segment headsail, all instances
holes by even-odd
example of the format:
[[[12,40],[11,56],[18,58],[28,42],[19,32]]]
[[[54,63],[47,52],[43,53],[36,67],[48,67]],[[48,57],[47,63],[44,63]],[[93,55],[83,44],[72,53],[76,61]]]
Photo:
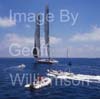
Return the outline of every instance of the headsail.
[[[46,6],[45,11],[45,24],[43,25],[45,25],[44,29],[45,33],[45,44],[47,48],[47,54],[49,59],[50,57],[50,50],[49,37],[49,10],[48,6]]]
[[[40,15],[38,13],[36,16],[36,26],[35,33],[34,38],[35,36],[34,41],[34,46],[33,53],[34,57],[38,58],[40,55]]]

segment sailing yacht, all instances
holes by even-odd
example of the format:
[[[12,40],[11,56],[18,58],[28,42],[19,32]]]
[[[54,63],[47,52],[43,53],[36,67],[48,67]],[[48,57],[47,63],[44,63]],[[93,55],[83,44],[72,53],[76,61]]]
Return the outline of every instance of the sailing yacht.
[[[49,19],[48,14],[49,16],[49,10],[48,6],[46,6],[45,13],[45,17],[44,21],[45,21],[44,25],[45,39],[45,44],[46,48],[47,52],[46,50],[47,54],[47,58],[41,58],[40,55],[41,57],[40,53],[41,55],[40,50],[40,23],[39,25],[40,19],[40,15],[37,15],[36,18],[36,25],[35,38],[34,46],[33,53],[35,60],[36,64],[37,63],[49,64],[58,63],[58,61],[50,57],[50,44],[49,31]]]

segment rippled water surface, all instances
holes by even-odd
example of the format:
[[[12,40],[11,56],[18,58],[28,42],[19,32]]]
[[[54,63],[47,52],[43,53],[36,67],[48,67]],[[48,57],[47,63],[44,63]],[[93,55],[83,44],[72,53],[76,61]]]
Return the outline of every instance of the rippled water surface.
[[[21,87],[19,83],[17,78],[17,80],[15,86],[12,85],[10,73],[11,74],[13,75],[13,80],[17,73],[18,75],[19,73],[21,80],[23,76],[23,74],[38,74],[39,73],[41,75],[46,76],[47,70],[48,69],[52,69],[68,71],[68,66],[64,64],[68,63],[66,62],[70,60],[72,61],[71,71],[73,72],[73,73],[85,75],[91,75],[100,76],[100,59],[78,59],[80,58],[73,59],[66,59],[64,58],[60,59],[60,58],[56,60],[59,60],[59,62],[58,64],[48,65],[38,64],[34,64],[34,59],[30,58],[14,58],[16,59],[8,58],[10,59],[5,58],[1,58],[0,61],[0,99],[100,99],[100,83],[92,83],[90,82],[88,86],[86,81],[83,86],[81,82],[80,84],[75,86],[72,84],[66,86],[63,82],[62,85],[60,81],[57,82],[59,82],[56,86],[55,83],[55,79],[52,78],[52,85],[51,85],[47,87],[42,88],[38,90],[31,90],[24,88],[24,86],[26,83],[26,81],[27,75],[25,75],[25,80],[24,78],[23,83]],[[22,68],[20,68],[20,66],[21,64],[23,64],[26,66]],[[77,83],[77,81],[73,82],[76,83]],[[70,82],[72,81],[70,80],[69,80]],[[29,75],[28,76],[29,78]]]

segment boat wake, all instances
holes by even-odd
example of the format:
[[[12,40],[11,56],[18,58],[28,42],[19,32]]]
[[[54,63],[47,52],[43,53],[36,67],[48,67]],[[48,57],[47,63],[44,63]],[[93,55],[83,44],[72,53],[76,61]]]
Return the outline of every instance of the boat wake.
[[[27,66],[24,64],[19,64],[21,65],[13,66],[3,69],[6,71],[6,70],[17,69],[23,69]]]
[[[50,72],[46,74],[49,76],[51,76],[55,78],[62,79],[76,80],[88,82],[99,83],[100,83],[100,75],[90,75],[80,74],[76,74],[67,72],[63,72],[59,73],[58,71],[58,74],[56,70],[54,74],[54,72]]]
[[[100,76],[95,76],[89,75],[77,74],[78,75],[73,74],[75,75],[63,76],[59,76],[56,78],[65,79],[78,80],[82,81],[91,82],[100,83]]]

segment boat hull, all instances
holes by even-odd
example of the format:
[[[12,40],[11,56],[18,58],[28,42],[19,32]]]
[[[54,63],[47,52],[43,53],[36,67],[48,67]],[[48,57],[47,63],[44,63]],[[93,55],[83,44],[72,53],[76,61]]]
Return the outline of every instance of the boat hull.
[[[51,84],[52,80],[50,78],[46,77],[44,78],[43,79],[43,80],[36,82],[38,83],[33,82],[33,84],[27,84],[26,83],[25,88],[37,89],[41,89],[39,88],[45,87]]]
[[[37,63],[44,64],[53,64],[58,63],[58,61],[53,59],[40,59],[36,61]]]

